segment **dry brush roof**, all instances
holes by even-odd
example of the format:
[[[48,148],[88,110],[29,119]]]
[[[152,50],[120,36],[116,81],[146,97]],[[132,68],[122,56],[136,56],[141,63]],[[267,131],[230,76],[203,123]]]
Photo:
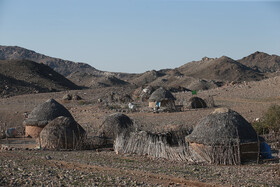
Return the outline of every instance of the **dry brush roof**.
[[[189,107],[194,108],[206,108],[207,106],[206,102],[201,98],[197,97],[191,97],[189,100]]]
[[[25,125],[36,126],[40,126],[44,127],[50,121],[60,116],[63,116],[73,118],[71,114],[63,105],[59,104],[56,100],[52,99],[50,99],[34,108],[32,112],[28,115],[28,117],[24,122]]]
[[[176,99],[172,94],[171,92],[161,87],[162,88],[159,88],[153,92],[149,99],[149,101],[156,101],[171,100],[176,100]]]
[[[257,141],[257,135],[251,124],[246,121],[241,115],[234,111],[229,109],[218,109],[218,110],[207,116],[198,123],[195,127],[192,133],[186,138],[188,142],[193,142],[208,145],[214,145],[236,143],[239,141],[240,143],[255,142]]]
[[[121,113],[115,113],[106,117],[106,118],[103,122],[99,131],[99,136],[105,137],[108,138],[112,138],[112,139],[116,138],[117,135],[133,127],[133,123],[131,119],[127,116]]]
[[[43,148],[54,149],[62,149],[73,148],[74,144],[79,140],[85,136],[85,130],[71,117],[70,117],[61,116],[56,118],[46,125],[42,131],[41,130],[40,136],[41,144]]]

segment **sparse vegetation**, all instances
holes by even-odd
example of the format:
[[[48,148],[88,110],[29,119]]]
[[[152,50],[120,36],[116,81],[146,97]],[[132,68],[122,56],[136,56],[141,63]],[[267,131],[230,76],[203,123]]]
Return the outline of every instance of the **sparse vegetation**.
[[[258,134],[266,134],[270,132],[273,132],[278,133],[280,129],[280,106],[278,105],[273,105],[268,108],[268,109],[265,113],[263,117],[258,121],[252,123],[253,127],[254,127]]]
[[[13,66],[6,72],[15,74],[17,79],[21,77],[28,81],[35,81],[35,83],[16,81],[0,74],[4,84],[0,84],[0,121],[0,131],[4,132],[7,128],[15,127],[20,135],[24,134],[24,126],[22,122],[34,107],[52,97],[64,105],[75,119],[86,131],[85,139],[79,141],[75,138],[68,140],[64,138],[67,142],[72,141],[74,146],[62,146],[62,151],[38,150],[31,146],[27,148],[28,140],[24,139],[24,146],[17,144],[14,148],[12,139],[4,139],[0,145],[0,186],[123,186],[209,186],[213,185],[230,186],[277,186],[279,178],[279,161],[256,164],[249,163],[241,166],[224,166],[172,161],[160,158],[152,158],[146,155],[141,156],[132,154],[115,154],[109,139],[98,135],[102,126],[102,121],[111,114],[117,112],[127,113],[135,125],[136,132],[142,130],[161,136],[153,136],[153,140],[166,136],[166,132],[187,129],[192,130],[202,118],[213,112],[215,106],[232,108],[250,122],[264,114],[259,123],[253,123],[254,128],[261,134],[270,133],[263,136],[273,151],[274,156],[278,159],[280,147],[279,142],[280,106],[276,105],[269,107],[272,103],[280,104],[280,75],[257,82],[256,80],[267,78],[226,57],[215,59],[205,58],[199,67],[196,62],[187,64],[173,70],[152,71],[141,74],[110,73],[107,78],[102,77],[109,72],[102,72],[84,64],[52,59],[41,55],[37,58],[35,52],[31,52],[31,57],[27,59],[51,65],[46,62],[52,62],[54,69],[77,84],[90,87],[91,89],[67,91],[70,95],[79,94],[84,100],[76,101],[62,99],[66,92],[55,92],[42,94],[39,86],[44,85],[47,92],[63,90],[54,82],[47,84],[48,80],[59,79],[53,74],[48,72],[38,79],[36,72],[31,71],[33,76],[22,74],[23,68],[18,69],[19,74],[13,72]],[[153,113],[149,111],[147,97],[140,92],[151,86],[156,89],[160,86],[172,88],[175,96],[177,105],[186,106],[189,99],[193,96],[189,89],[198,89],[197,95],[205,100],[208,107],[203,109],[187,109],[180,112],[168,113],[163,112]],[[136,106],[137,111],[131,113],[127,105],[130,101]],[[157,142],[160,144],[164,141],[150,141],[149,147]],[[173,90],[179,85],[188,89]],[[57,141],[62,142],[62,134]],[[24,55],[24,49],[18,50]],[[229,83],[217,81],[213,79],[218,79]],[[11,56],[15,53],[10,48]],[[28,95],[20,95],[23,93],[32,93]],[[176,149],[173,143],[170,148]],[[8,98],[3,96],[19,96]],[[116,131],[116,126],[110,128]],[[133,135],[132,140],[138,140]],[[134,144],[139,150],[139,145]],[[167,136],[168,140],[174,141]],[[271,134],[272,131],[279,132]],[[24,90],[21,86],[25,86]]]

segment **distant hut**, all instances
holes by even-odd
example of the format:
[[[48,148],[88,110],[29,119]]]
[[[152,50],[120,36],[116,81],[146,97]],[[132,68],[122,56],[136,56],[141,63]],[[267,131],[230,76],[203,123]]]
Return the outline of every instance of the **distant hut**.
[[[141,101],[144,102],[146,102],[154,91],[155,91],[155,88],[151,86],[149,86],[145,87],[145,88],[141,90],[141,92],[139,96]]]
[[[72,95],[67,93],[68,94],[65,94],[62,98],[62,100],[72,100]]]
[[[246,161],[257,161],[259,156],[258,143],[258,138],[257,134],[251,125],[241,115],[234,111],[226,108],[217,109],[211,114],[207,116],[198,123],[195,127],[193,131],[190,135],[186,136],[186,140],[189,144],[189,148],[192,154],[192,159],[198,162],[205,162],[219,164],[234,165],[239,164]]]
[[[34,108],[32,112],[28,115],[28,117],[23,123],[25,126],[25,135],[34,138],[38,137],[43,128],[51,121],[57,117],[62,116],[73,118],[69,111],[62,105],[53,99],[48,99],[45,103],[41,104]]]
[[[81,149],[82,147],[82,141],[85,136],[85,130],[73,119],[74,118],[61,116],[56,118],[47,124],[43,129],[40,134],[40,143],[42,148],[53,150],[62,149]]]
[[[82,99],[79,95],[75,94],[71,95],[73,94],[65,94],[62,98],[62,100],[82,100]]]
[[[82,97],[78,96],[80,95],[74,94],[72,97],[73,100],[82,100]]]
[[[194,108],[192,109],[201,108],[206,108],[207,106],[206,102],[201,98],[197,97],[191,97],[189,100],[188,104],[188,108]]]
[[[104,120],[98,133],[99,137],[101,137],[107,139],[108,139],[108,144],[113,144],[114,139],[118,136],[117,135],[121,133],[130,131],[133,127],[133,123],[131,119],[127,116],[123,114],[119,113],[115,113],[110,115]]]
[[[161,87],[159,89],[155,90],[152,94],[149,99],[149,106],[150,108],[161,107],[165,107],[169,109],[175,109],[175,102],[176,98],[173,96],[171,92]]]

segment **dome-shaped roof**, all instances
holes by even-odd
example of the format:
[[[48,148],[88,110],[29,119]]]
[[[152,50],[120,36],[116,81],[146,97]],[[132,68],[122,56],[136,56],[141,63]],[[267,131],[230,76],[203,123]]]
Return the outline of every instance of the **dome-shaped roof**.
[[[257,135],[251,124],[246,121],[241,115],[234,111],[229,109],[216,109],[213,113],[207,116],[198,123],[195,127],[192,133],[186,137],[186,141],[209,145],[226,144],[234,143],[241,142],[239,143],[252,142],[257,142]]]
[[[24,125],[37,126],[45,127],[44,126],[50,121],[60,116],[63,116],[73,118],[69,111],[62,105],[53,99],[50,99],[34,108],[32,112],[28,115],[28,118],[24,121]]]
[[[201,98],[197,97],[191,97],[189,100],[189,107],[192,108],[206,108],[207,106],[206,102]]]
[[[40,134],[40,140],[42,148],[53,149],[69,149],[75,148],[81,143],[79,140],[84,137],[86,132],[85,131],[73,118],[61,116],[56,118],[47,124],[43,129]]]
[[[121,113],[116,113],[109,115],[103,122],[100,129],[98,134],[100,136],[112,139],[116,138],[117,135],[133,127],[133,123],[131,119],[127,116]]]
[[[152,93],[149,99],[149,101],[156,101],[171,100],[176,100],[176,99],[172,94],[171,92],[161,87],[159,88]]]

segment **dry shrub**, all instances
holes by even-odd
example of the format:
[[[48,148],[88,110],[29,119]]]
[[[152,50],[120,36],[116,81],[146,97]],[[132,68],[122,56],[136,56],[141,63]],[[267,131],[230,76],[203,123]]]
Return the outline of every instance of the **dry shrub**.
[[[274,105],[270,106],[263,116],[260,121],[256,122],[253,122],[252,125],[254,127],[258,134],[265,134],[275,132],[273,133],[278,133],[280,129],[280,106],[278,105]]]

